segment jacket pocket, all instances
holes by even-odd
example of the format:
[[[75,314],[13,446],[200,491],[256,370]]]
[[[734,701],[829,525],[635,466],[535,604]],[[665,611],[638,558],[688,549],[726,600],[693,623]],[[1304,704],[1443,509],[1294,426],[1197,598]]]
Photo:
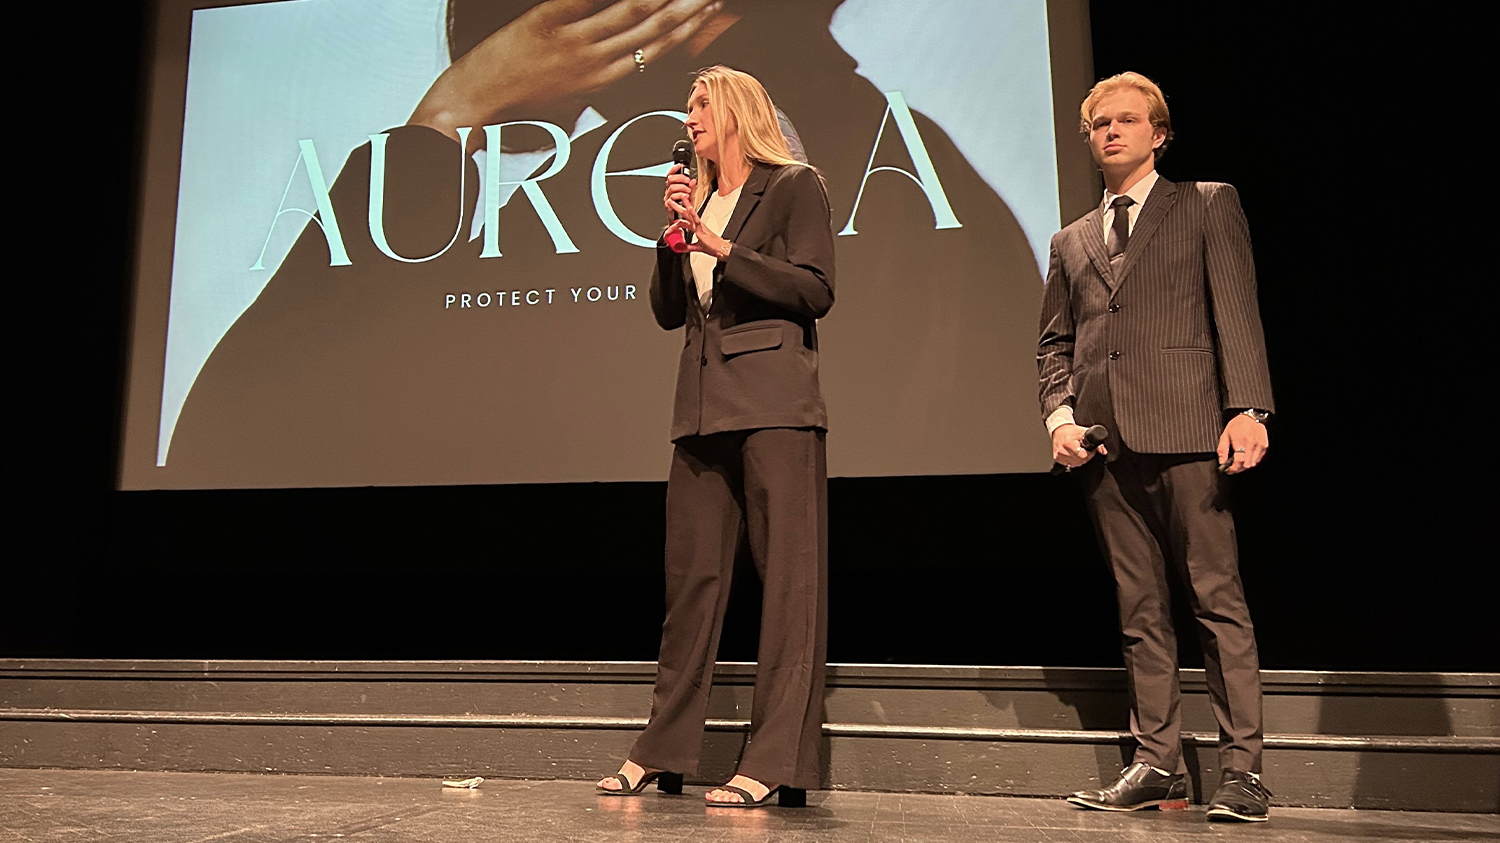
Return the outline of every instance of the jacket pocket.
[[[1215,353],[1213,349],[1209,348],[1187,347],[1174,347],[1170,348],[1163,348],[1159,351],[1164,354],[1207,354],[1211,355]]]
[[[779,348],[783,342],[782,322],[751,322],[725,329],[721,334],[720,347],[722,354],[726,357],[757,351]]]

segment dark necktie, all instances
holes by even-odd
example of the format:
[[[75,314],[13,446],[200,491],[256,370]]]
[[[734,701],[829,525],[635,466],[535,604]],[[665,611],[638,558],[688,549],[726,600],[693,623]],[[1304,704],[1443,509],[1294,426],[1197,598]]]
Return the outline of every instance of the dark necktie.
[[[1114,215],[1107,243],[1107,253],[1111,264],[1117,264],[1122,258],[1126,248],[1129,237],[1129,207],[1134,204],[1134,200],[1128,196],[1122,195],[1117,197],[1110,203],[1110,208],[1114,211]]]

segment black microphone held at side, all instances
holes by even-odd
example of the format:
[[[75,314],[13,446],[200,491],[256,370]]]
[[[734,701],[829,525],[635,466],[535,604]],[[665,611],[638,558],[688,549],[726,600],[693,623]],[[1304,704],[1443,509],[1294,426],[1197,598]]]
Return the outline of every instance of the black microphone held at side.
[[[1080,440],[1080,445],[1084,451],[1093,453],[1105,442],[1108,436],[1107,429],[1102,425],[1096,424],[1086,429]],[[1050,472],[1055,475],[1066,473],[1070,468],[1055,462]]]

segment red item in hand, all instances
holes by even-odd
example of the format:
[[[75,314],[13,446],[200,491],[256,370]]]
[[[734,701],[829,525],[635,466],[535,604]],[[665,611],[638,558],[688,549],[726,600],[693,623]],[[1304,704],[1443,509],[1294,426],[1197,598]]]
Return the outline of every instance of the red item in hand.
[[[689,246],[683,234],[682,229],[675,228],[668,231],[665,236],[665,241],[671,250],[679,254],[689,252]]]

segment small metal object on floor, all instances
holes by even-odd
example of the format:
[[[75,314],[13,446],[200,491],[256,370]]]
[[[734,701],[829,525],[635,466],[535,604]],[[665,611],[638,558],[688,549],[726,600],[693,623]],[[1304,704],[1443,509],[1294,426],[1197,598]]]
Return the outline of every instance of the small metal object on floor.
[[[0,769],[0,839],[42,843],[268,843],[286,841],[348,840],[354,843],[569,843],[579,841],[709,840],[724,843],[785,841],[799,843],[950,843],[954,841],[1108,843],[1149,839],[1153,843],[1186,843],[1229,832],[1263,843],[1347,843],[1357,840],[1403,843],[1500,840],[1500,815],[1273,807],[1271,822],[1248,829],[1208,825],[1201,805],[1185,811],[1120,814],[1079,810],[1060,799],[835,791],[809,791],[807,808],[711,811],[702,806],[704,787],[689,787],[681,797],[655,792],[631,799],[596,797],[593,782],[486,780],[484,788],[433,787],[433,780],[235,773],[173,773],[66,770]]]

